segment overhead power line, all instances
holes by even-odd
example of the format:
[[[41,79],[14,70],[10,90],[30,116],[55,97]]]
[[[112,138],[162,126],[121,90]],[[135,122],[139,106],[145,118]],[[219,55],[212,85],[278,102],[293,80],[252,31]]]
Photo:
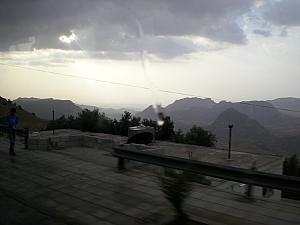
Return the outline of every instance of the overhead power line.
[[[80,79],[94,81],[108,84],[124,86],[134,88],[142,89],[146,90],[150,90],[152,88],[143,86],[126,83],[117,82],[99,79],[93,78],[85,77],[81,75],[68,74],[64,73],[56,72],[28,67],[21,66],[4,63],[0,63],[0,65],[9,67],[13,67],[23,69],[39,72],[46,73],[54,75],[59,76],[76,79]],[[206,98],[215,100],[220,101],[225,101],[230,102],[228,101],[223,99],[211,97],[203,96],[195,94],[175,91],[163,89],[159,89],[158,91],[163,93],[174,94],[183,96],[187,97],[191,97]],[[232,102],[234,103],[252,106],[271,109],[275,109],[283,111],[293,112],[296,113],[300,113],[300,111],[299,110],[295,110],[284,108],[280,108],[272,106],[262,105],[257,104],[248,102]]]
[[[51,74],[59,76],[64,76],[64,77],[80,79],[95,81],[103,83],[111,84],[116,85],[126,86],[136,88],[144,89],[148,90],[150,88],[146,87],[135,85],[124,83],[110,81],[93,78],[86,77],[78,75],[70,74],[63,73],[50,71],[46,70],[32,68],[30,67],[26,67],[15,65],[8,64],[4,63],[0,63],[0,65],[11,67],[13,67],[23,69],[40,72]]]

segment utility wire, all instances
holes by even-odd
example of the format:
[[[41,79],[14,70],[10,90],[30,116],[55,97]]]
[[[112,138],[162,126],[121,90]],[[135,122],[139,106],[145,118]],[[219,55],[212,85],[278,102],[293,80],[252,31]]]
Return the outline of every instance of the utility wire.
[[[81,79],[93,81],[110,84],[115,85],[125,86],[128,87],[141,89],[146,90],[150,90],[150,87],[142,86],[138,85],[134,85],[127,83],[116,82],[99,79],[94,78],[90,78],[79,75],[69,74],[62,73],[45,70],[28,67],[21,66],[4,63],[0,63],[0,65],[9,67],[13,67],[23,69],[40,72],[51,74],[59,76],[62,76],[70,78]],[[207,98],[219,101],[226,101],[226,100],[218,98],[203,96],[198,95],[196,94],[181,92],[174,91],[162,89],[157,90],[163,93],[182,95],[180,96],[190,97]],[[280,111],[285,111],[297,113],[300,113],[300,111],[299,110],[295,110],[284,108],[278,108],[273,106],[261,105],[248,102],[231,102],[233,103],[246,105],[264,108],[282,110]]]
[[[61,73],[57,72],[50,71],[46,70],[32,68],[30,67],[26,67],[15,65],[0,63],[0,65],[11,67],[14,67],[18,68],[23,69],[40,72],[52,74],[54,75],[67,77],[72,78],[81,79],[105,83],[116,85],[126,86],[136,88],[148,90],[150,88],[146,87],[124,83],[110,81],[93,78],[90,78],[78,75]]]

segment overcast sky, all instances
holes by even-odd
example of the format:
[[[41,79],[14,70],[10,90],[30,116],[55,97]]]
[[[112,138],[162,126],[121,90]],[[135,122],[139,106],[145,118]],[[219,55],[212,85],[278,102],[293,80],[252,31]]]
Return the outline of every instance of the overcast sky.
[[[121,0],[62,0],[58,1],[50,0],[1,0],[0,17],[0,95],[7,98],[26,97],[51,97],[63,99],[70,99],[78,103],[102,105],[161,104],[165,105],[184,96],[160,92],[161,89],[235,101],[242,100],[262,100],[289,96],[300,97],[299,81],[300,37],[300,0]],[[146,87],[146,89],[99,82],[106,81]],[[82,77],[78,78],[43,72],[41,70]],[[23,67],[37,70],[28,70]]]

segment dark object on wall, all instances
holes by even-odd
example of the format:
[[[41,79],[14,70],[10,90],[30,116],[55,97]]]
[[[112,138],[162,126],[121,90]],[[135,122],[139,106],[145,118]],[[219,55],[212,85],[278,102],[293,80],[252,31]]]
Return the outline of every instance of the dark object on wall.
[[[151,143],[154,139],[155,135],[154,136],[155,132],[153,127],[138,126],[136,127],[130,127],[128,130],[128,139],[127,143],[130,144],[130,143],[143,144],[147,145]]]

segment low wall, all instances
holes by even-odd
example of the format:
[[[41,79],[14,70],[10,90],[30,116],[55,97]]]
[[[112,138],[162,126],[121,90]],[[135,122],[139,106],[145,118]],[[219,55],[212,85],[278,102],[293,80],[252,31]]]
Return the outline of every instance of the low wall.
[[[108,146],[111,147],[118,144],[126,142],[127,138],[123,137],[108,136],[108,135],[104,136],[100,136],[84,134],[79,134],[77,135],[65,135],[41,137],[30,137],[29,140],[29,149],[32,150],[41,150],[45,151],[56,150],[73,147],[88,147],[99,148],[104,146]]]

